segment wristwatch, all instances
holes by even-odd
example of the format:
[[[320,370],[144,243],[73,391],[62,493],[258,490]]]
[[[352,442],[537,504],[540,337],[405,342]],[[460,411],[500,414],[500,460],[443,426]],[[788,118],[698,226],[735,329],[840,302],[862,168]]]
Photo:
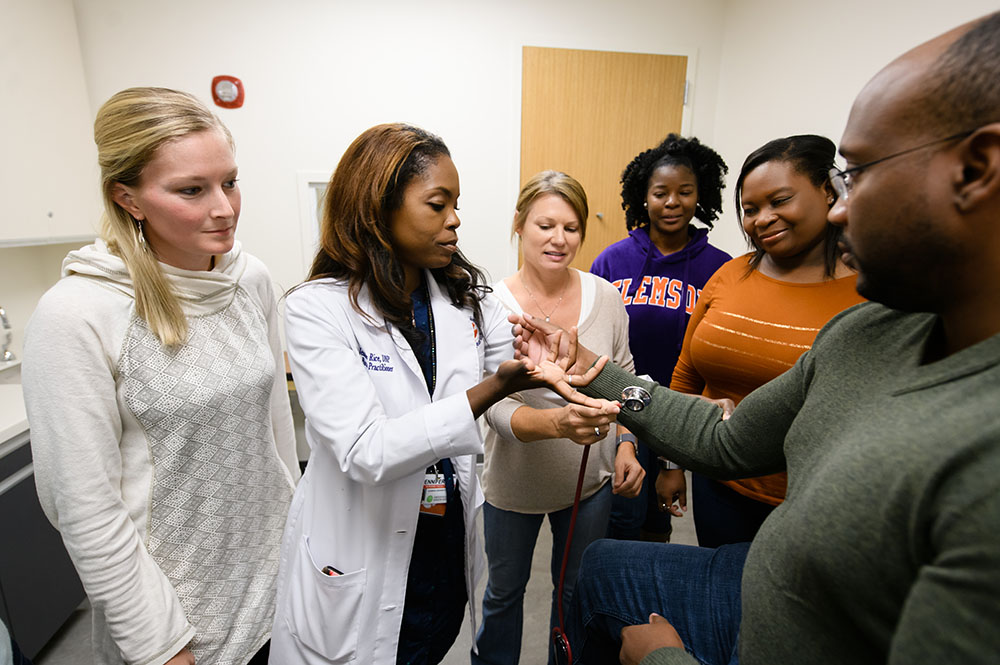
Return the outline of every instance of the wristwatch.
[[[622,405],[624,408],[634,412],[642,411],[650,403],[651,399],[649,392],[643,388],[638,386],[628,386],[622,392]]]
[[[661,469],[666,470],[684,470],[681,466],[671,461],[664,457],[661,456],[657,458]]]
[[[631,433],[624,433],[618,435],[616,439],[616,450],[622,443],[627,441],[631,443],[633,447],[636,456],[638,459],[639,453],[637,439],[635,435]]]

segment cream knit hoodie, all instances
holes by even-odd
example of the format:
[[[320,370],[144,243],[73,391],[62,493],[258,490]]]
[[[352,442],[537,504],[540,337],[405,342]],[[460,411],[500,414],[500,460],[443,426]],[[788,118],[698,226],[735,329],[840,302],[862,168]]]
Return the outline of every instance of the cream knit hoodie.
[[[100,241],[66,256],[62,280],[43,296],[27,328],[24,353],[23,382],[39,498],[46,514],[60,532],[94,608],[95,662],[162,664],[187,644],[200,664],[244,664],[269,636],[281,533],[298,469],[272,287],[264,265],[235,246],[211,271],[187,271],[160,264],[188,314],[189,337],[179,348],[165,348],[135,313],[132,282],[122,262]]]

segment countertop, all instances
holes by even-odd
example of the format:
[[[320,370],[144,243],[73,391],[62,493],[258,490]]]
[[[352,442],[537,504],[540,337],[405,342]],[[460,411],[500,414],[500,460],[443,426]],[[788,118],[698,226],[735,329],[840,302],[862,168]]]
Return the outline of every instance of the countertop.
[[[17,384],[0,385],[0,444],[5,442],[28,430],[28,423],[23,401],[21,385]]]
[[[13,360],[9,361],[0,361],[0,383],[19,382],[20,370],[18,369],[21,364],[21,360]],[[18,378],[8,380],[8,377],[16,377]]]

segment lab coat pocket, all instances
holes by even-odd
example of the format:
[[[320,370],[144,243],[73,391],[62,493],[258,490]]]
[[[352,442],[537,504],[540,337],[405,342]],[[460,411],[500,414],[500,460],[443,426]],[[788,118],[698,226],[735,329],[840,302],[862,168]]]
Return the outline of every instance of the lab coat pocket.
[[[360,608],[366,581],[366,568],[335,576],[328,576],[321,571],[322,567],[337,562],[330,562],[319,565],[311,553],[308,536],[303,536],[295,560],[295,566],[299,569],[290,576],[293,581],[288,590],[288,611],[285,618],[289,631],[303,644],[333,662],[347,662],[354,658],[357,649],[360,617]]]

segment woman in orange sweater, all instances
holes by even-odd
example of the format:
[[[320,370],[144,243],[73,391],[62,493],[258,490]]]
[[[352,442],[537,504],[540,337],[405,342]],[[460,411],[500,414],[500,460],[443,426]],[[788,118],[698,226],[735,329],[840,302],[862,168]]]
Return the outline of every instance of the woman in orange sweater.
[[[742,228],[754,251],[725,263],[706,285],[693,311],[670,387],[677,391],[739,401],[746,395],[790,368],[812,343],[820,328],[837,313],[864,300],[855,291],[856,274],[842,260],[837,245],[843,229],[827,222],[827,214],[836,198],[827,175],[834,162],[835,144],[827,138],[814,135],[801,135],[772,140],[748,156],[738,176],[735,197]],[[720,482],[694,474],[692,491],[699,545],[710,547],[752,540],[764,518],[785,498],[786,475],[781,473],[762,477]],[[676,497],[660,496],[661,505],[669,505]]]

